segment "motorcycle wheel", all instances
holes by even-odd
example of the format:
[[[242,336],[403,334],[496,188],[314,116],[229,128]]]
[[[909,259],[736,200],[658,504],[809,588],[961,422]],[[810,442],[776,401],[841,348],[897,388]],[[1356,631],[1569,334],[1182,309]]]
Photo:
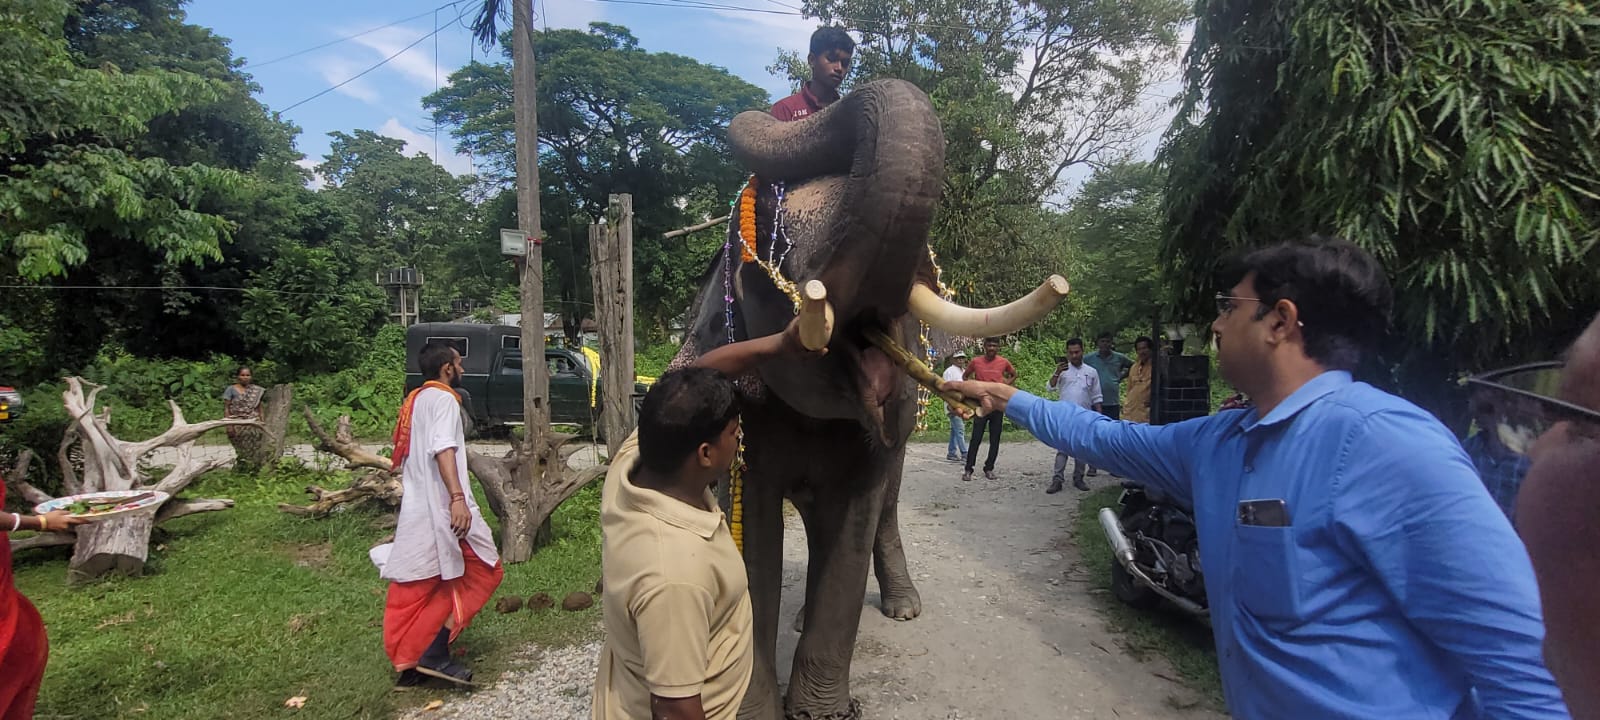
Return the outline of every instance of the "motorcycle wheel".
[[[1113,561],[1111,565],[1111,587],[1112,593],[1118,600],[1131,607],[1142,610],[1152,609],[1158,605],[1161,599],[1155,592],[1139,584],[1121,564]]]

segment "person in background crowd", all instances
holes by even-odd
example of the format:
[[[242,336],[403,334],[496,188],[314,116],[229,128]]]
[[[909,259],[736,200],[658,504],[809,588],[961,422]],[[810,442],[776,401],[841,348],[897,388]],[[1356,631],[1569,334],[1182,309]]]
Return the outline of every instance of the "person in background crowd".
[[[1058,366],[1047,385],[1048,389],[1056,393],[1059,401],[1097,412],[1101,412],[1103,395],[1098,371],[1084,363],[1084,349],[1082,339],[1072,338],[1066,342],[1066,356],[1058,359]],[[1066,452],[1057,451],[1051,481],[1045,492],[1050,495],[1059,492],[1063,489],[1065,467],[1069,457]],[[1085,465],[1082,459],[1074,457],[1073,487],[1084,492],[1090,489],[1085,480]]]
[[[1136,358],[1128,373],[1126,391],[1123,398],[1122,419],[1133,422],[1146,423],[1151,422],[1150,413],[1154,365],[1153,352],[1154,343],[1150,337],[1140,336],[1135,341]]]
[[[965,417],[953,406],[947,406],[947,414],[950,425],[949,440],[947,448],[947,462],[963,462],[968,450],[965,433]],[[961,381],[969,359],[964,351],[958,350],[950,358],[950,363],[942,374],[945,381]]]
[[[1099,411],[1113,419],[1121,419],[1120,383],[1129,373],[1133,361],[1125,355],[1115,352],[1112,333],[1104,332],[1097,337],[1097,351],[1086,358],[1085,362],[1099,373],[1104,399]],[[1087,473],[1090,478],[1097,475],[1097,468],[1091,465]]]
[[[445,343],[432,341],[419,352],[419,365],[426,382],[406,397],[399,412],[391,463],[400,472],[404,490],[393,543],[376,547],[370,552],[382,578],[390,580],[383,621],[385,651],[400,675],[396,687],[415,687],[427,676],[470,685],[473,672],[452,659],[449,647],[501,584],[504,573],[491,532],[482,516],[469,485],[463,422],[459,395],[454,391],[464,372],[459,352]]]
[[[975,418],[973,427],[971,443],[966,458],[962,481],[971,481],[976,464],[976,458],[981,446],[986,429],[989,436],[989,452],[983,469],[986,479],[995,480],[994,469],[998,455],[1004,417],[994,414]],[[984,355],[970,361],[964,372],[965,379],[1014,385],[1017,377],[1015,369],[1009,361],[998,354],[999,338],[989,338],[984,341]]]
[[[1546,428],[1529,450],[1531,464],[1516,503],[1517,524],[1537,575],[1546,626],[1544,653],[1575,720],[1600,720],[1600,611],[1595,598],[1600,598],[1600,492],[1596,468],[1600,466],[1600,316],[1595,318],[1568,353],[1556,400],[1537,403],[1544,417],[1539,426]]]
[[[1530,464],[1527,457],[1514,452],[1505,445],[1496,430],[1505,414],[1497,407],[1494,399],[1484,392],[1477,392],[1470,401],[1471,413],[1480,430],[1461,443],[1474,465],[1483,484],[1508,518],[1514,518],[1516,497]]]
[[[1488,496],[1455,436],[1427,411],[1352,378],[1351,372],[1378,347],[1393,301],[1385,272],[1371,255],[1348,241],[1314,238],[1262,248],[1243,258],[1235,285],[1217,296],[1217,363],[1224,378],[1252,398],[1257,406],[1160,426],[1118,422],[1067,403],[1045,401],[1007,385],[963,381],[951,388],[1014,420],[1047,444],[1133,477],[1193,508],[1224,692],[1233,718],[1430,718],[1518,720],[1567,718],[1566,705],[1539,651],[1546,634],[1532,564],[1508,521]],[[1587,609],[1589,648],[1598,646],[1593,612],[1599,552],[1569,535],[1552,538],[1544,567],[1561,578],[1543,594]],[[1517,511],[1544,524],[1585,528],[1580,536],[1595,539],[1594,503],[1540,503],[1539,511],[1564,513],[1564,523],[1531,509],[1526,490]],[[1594,493],[1592,451],[1587,463],[1553,464]]]
[[[851,67],[855,42],[843,28],[824,26],[816,30],[811,37],[807,60],[812,78],[802,84],[800,91],[777,102],[771,109],[771,116],[785,122],[803,119],[840,99],[839,90]]]
[[[32,718],[48,655],[48,643],[42,618],[35,608],[16,588],[13,581],[10,542],[9,537],[0,537],[0,720],[25,720]],[[23,515],[0,511],[0,535],[25,530],[44,532],[60,530],[90,522],[87,518],[75,516],[65,510],[57,510],[41,515]],[[0,478],[0,508],[5,505],[6,483]]]

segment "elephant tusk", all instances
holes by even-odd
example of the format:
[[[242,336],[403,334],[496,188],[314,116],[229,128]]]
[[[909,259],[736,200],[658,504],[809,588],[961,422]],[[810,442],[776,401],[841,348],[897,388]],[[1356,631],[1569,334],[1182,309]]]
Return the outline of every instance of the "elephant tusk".
[[[814,352],[819,351],[829,344],[834,326],[834,312],[827,298],[827,291],[825,286],[820,280],[810,280],[802,288],[799,316],[799,333],[801,342],[807,350]]]
[[[1058,275],[1051,275],[1042,285],[1022,298],[997,308],[968,308],[940,298],[933,290],[920,283],[913,285],[909,298],[910,313],[928,325],[958,336],[973,337],[990,337],[1016,332],[1044,319],[1067,295],[1070,288],[1066,280]]]

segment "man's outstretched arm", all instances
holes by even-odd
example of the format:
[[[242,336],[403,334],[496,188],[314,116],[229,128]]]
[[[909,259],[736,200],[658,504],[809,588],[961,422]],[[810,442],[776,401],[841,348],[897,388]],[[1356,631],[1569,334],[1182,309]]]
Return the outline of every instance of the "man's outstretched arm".
[[[1048,401],[1005,384],[967,381],[942,385],[977,401],[985,411],[1001,412],[1049,446],[1135,481],[1152,486],[1174,496],[1185,504],[1192,504],[1191,479],[1186,458],[1206,420],[1158,426],[1118,422],[1096,412],[1068,403]]]
[[[809,353],[799,339],[798,317],[780,333],[727,344],[716,348],[700,356],[690,366],[715,369],[730,377],[736,377],[752,370],[762,362],[786,353],[802,354]],[[825,348],[815,353],[819,356],[828,353]]]

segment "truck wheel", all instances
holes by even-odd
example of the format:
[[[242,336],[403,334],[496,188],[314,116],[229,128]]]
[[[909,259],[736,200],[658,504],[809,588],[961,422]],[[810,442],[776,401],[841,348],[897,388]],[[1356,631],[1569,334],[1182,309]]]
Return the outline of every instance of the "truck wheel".
[[[1140,584],[1120,563],[1114,560],[1111,564],[1111,587],[1112,593],[1118,600],[1131,607],[1142,610],[1152,609],[1159,604],[1161,598],[1155,592]]]

